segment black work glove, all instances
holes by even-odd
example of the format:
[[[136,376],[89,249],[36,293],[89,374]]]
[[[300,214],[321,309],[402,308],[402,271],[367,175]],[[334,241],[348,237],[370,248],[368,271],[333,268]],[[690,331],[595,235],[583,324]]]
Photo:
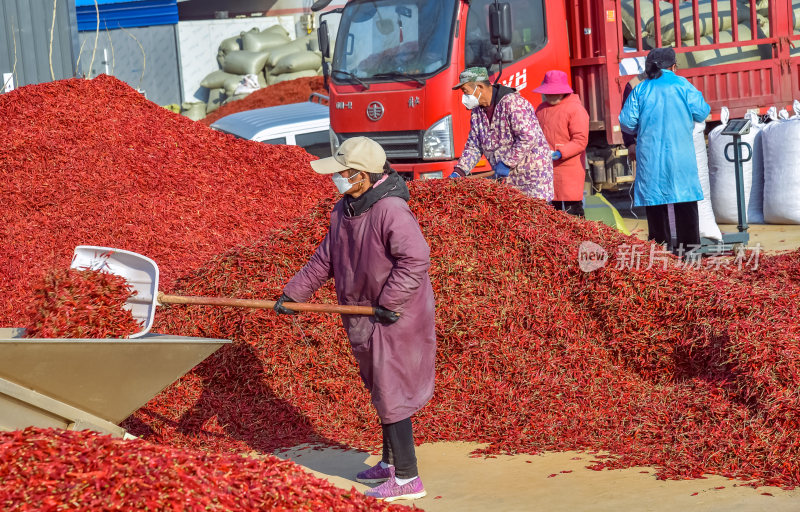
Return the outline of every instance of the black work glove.
[[[379,322],[386,325],[391,324],[397,321],[401,316],[397,313],[389,310],[379,306],[374,308],[374,318]]]
[[[288,296],[284,292],[276,302],[273,308],[276,313],[281,314],[292,315],[297,314],[297,311],[292,310],[287,308],[282,304],[285,302],[296,302]]]

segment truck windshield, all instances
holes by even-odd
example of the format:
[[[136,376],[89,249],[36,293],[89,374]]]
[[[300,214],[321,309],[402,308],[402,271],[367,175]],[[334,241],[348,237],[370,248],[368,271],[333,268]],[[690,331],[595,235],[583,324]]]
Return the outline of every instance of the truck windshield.
[[[334,71],[331,75],[335,81],[354,81],[356,77],[364,81],[400,80],[404,76],[431,76],[448,65],[451,52],[452,30],[457,0],[376,0],[358,1],[347,3],[340,21],[332,65]]]

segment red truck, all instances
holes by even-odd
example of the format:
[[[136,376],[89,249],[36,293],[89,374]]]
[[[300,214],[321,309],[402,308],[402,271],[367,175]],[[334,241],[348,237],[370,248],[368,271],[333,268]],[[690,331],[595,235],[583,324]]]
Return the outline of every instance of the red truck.
[[[596,189],[614,189],[632,181],[618,120],[625,85],[643,69],[644,57],[652,47],[674,46],[678,55],[679,72],[701,90],[712,108],[712,119],[718,119],[720,108],[727,105],[733,117],[791,103],[799,88],[800,61],[793,45],[800,37],[800,0],[506,0],[498,4],[511,13],[511,38],[503,47],[492,45],[490,11],[498,9],[497,0],[351,0],[342,8],[330,10],[341,14],[332,58],[325,71],[330,93],[331,144],[333,149],[346,138],[364,134],[382,143],[393,166],[411,179],[448,177],[464,148],[469,128],[469,113],[461,104],[461,92],[451,90],[462,68],[485,65],[504,84],[515,88],[536,106],[542,98],[531,92],[541,81],[546,70],[559,69],[571,74],[573,86],[590,115],[589,178]],[[319,30],[323,53],[329,45],[326,19]],[[312,9],[322,10],[330,1],[318,0]]]

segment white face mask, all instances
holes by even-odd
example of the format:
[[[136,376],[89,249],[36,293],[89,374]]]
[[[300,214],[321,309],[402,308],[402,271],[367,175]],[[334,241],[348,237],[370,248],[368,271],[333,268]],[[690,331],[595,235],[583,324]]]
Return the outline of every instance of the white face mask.
[[[477,98],[474,96],[474,92],[477,91],[477,86],[472,94],[463,94],[462,100],[462,104],[469,110],[476,108],[479,104],[479,100],[482,94],[482,91]]]
[[[344,194],[350,190],[353,186],[358,184],[364,181],[363,179],[354,183],[351,183],[348,178],[339,173],[335,173],[332,175],[332,179],[339,193]]]

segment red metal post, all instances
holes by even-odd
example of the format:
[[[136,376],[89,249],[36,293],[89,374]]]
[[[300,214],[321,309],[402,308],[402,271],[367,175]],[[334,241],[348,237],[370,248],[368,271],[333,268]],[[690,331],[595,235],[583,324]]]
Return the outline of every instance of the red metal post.
[[[717,0],[712,0],[711,4],[712,6],[712,20],[713,32],[714,44],[719,44],[720,40],[719,29],[719,14],[718,9]]]
[[[654,20],[655,42],[655,47],[662,47],[661,23],[660,8],[660,4],[659,0],[652,0],[653,4]]]
[[[641,16],[641,9],[640,0],[634,0],[635,24],[637,47],[638,51],[643,51],[642,29]],[[621,4],[618,4],[618,5],[621,10]]]
[[[739,42],[738,31],[738,21],[737,4],[737,0],[730,0],[730,13],[731,17],[732,31],[733,41]],[[753,1],[750,2],[753,4]]]
[[[680,11],[679,0],[672,0],[673,16],[674,40],[674,46],[679,49],[682,45],[681,20]]]
[[[700,45],[700,26],[699,5],[698,0],[692,0],[693,17],[694,33],[694,39],[695,45]]]

